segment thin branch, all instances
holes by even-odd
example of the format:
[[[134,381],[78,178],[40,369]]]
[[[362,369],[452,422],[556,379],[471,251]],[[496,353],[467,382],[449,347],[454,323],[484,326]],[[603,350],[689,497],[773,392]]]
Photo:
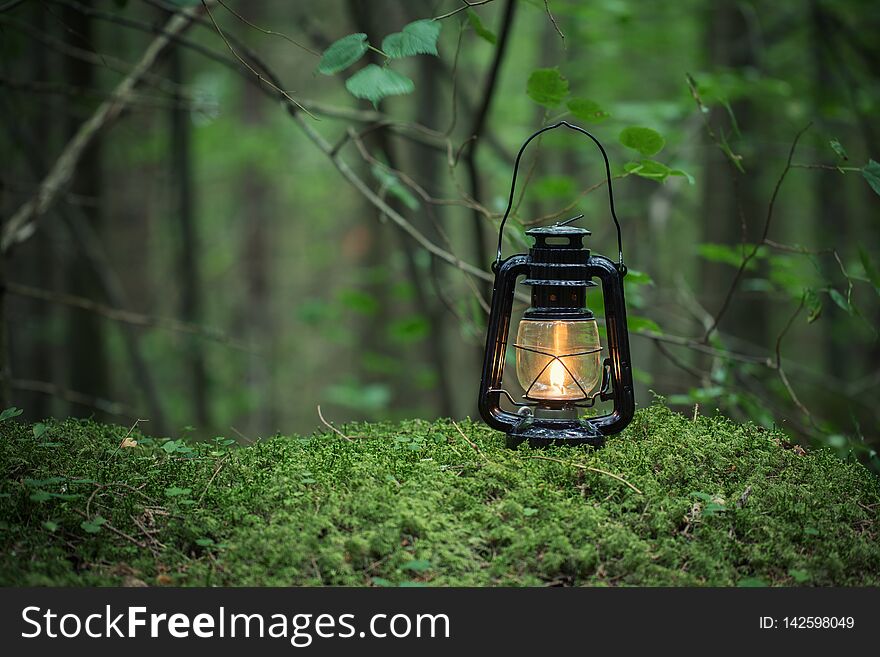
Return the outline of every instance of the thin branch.
[[[113,533],[131,542],[138,547],[146,549],[149,547],[147,544],[116,528],[108,520],[101,525]],[[88,515],[79,509],[73,509],[73,511],[83,517],[88,521],[90,519]]]
[[[494,281],[492,274],[463,261],[452,253],[445,250],[435,244],[392,208],[369,187],[351,168],[346,162],[333,152],[333,146],[325,140],[323,136],[301,118],[297,112],[291,112],[292,116],[309,139],[329,158],[341,175],[371,203],[408,234],[427,251],[442,260],[469,274],[490,282]]]
[[[218,330],[193,324],[170,318],[157,317],[113,307],[82,297],[66,293],[56,292],[10,282],[5,286],[8,293],[17,296],[52,303],[56,303],[90,312],[121,323],[147,328],[160,328],[176,332],[195,335],[244,351],[253,351],[250,347],[226,335]]]
[[[217,33],[221,38],[232,55],[243,65],[256,76],[261,83],[269,86],[311,117],[316,120],[319,120],[307,110],[286,91],[282,89],[266,78],[243,58],[238,53],[234,48],[216,21],[208,5],[208,0],[201,0],[202,4],[206,11]]]
[[[92,52],[72,45],[64,41],[52,37],[35,28],[26,22],[18,20],[10,16],[2,15],[0,19],[0,24],[6,24],[56,52],[73,59],[77,59],[119,74],[126,75],[133,68],[133,63],[108,55],[99,56]],[[148,72],[144,75],[143,83],[148,84],[170,95],[182,93],[169,79],[154,73]],[[148,29],[150,33],[156,33],[162,29],[158,27]]]
[[[128,418],[134,417],[138,414],[122,403],[111,401],[64,388],[52,383],[26,379],[12,379],[10,383],[12,389],[43,394],[76,404],[87,407],[112,415]]]
[[[778,336],[775,345],[775,368],[781,381],[786,389],[792,401],[808,419],[814,427],[819,428],[814,416],[800,400],[788,378],[786,373],[782,366],[781,348],[783,339],[792,326],[794,322],[804,308],[806,298],[804,294],[801,299],[799,304]]]
[[[480,0],[474,1],[462,0],[463,6],[447,13],[433,18],[433,20],[442,20],[448,18],[471,8],[487,4],[494,0]]]
[[[320,53],[300,43],[288,36],[282,33],[260,27],[256,25],[237,12],[221,0],[217,0],[218,4],[228,11],[245,24],[269,36],[277,36],[282,38],[301,49],[320,58],[322,53]]]
[[[798,143],[802,135],[812,126],[810,122],[796,134],[789,151],[785,166],[777,181],[770,199],[760,241],[754,244],[752,250],[744,256],[729,288],[720,309],[715,315],[711,324],[703,336],[703,341],[707,342],[715,330],[728,309],[733,296],[748,265],[756,256],[760,248],[768,236],[772,222],[774,208],[781,186],[792,166],[792,160]]]
[[[188,28],[198,8],[189,8],[171,17],[165,28],[166,33],[155,38],[126,78],[117,85],[112,97],[100,105],[90,119],[83,123],[68,143],[48,174],[41,183],[38,194],[22,206],[5,224],[0,242],[0,251],[7,252],[16,244],[28,238],[34,232],[33,224],[49,210],[58,195],[69,183],[83,153],[100,131],[113,122],[132,100],[132,93],[171,42],[170,34],[178,34]]]
[[[565,37],[551,11],[549,5],[549,0],[544,0],[544,5],[547,15],[553,26],[555,30],[559,35],[563,42],[563,47],[565,47]]]

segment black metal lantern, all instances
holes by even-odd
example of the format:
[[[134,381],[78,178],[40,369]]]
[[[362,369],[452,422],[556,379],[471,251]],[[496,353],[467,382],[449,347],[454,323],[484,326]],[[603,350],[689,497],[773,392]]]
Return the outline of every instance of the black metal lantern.
[[[623,285],[625,273],[620,225],[615,213],[609,159],[600,142],[589,132],[564,120],[538,130],[525,141],[516,158],[508,204],[500,226],[496,259],[493,265],[495,276],[479,400],[480,413],[488,425],[507,434],[507,446],[514,447],[527,439],[533,448],[555,444],[585,444],[602,446],[605,436],[619,432],[631,421],[635,407]],[[617,231],[619,257],[617,263],[584,247],[583,240],[591,231],[569,225],[584,215],[550,226],[525,231],[536,241],[527,254],[514,255],[502,260],[502,239],[504,226],[512,208],[519,162],[527,146],[538,135],[559,127],[567,127],[592,139],[601,151],[605,163],[610,209]],[[516,283],[519,276],[526,276],[524,284],[531,287],[531,304],[519,322],[515,344],[517,377],[524,391],[521,403],[501,386]],[[586,301],[587,289],[598,285],[592,279],[600,280],[604,297],[607,355],[600,343],[597,322]],[[592,407],[598,401],[613,400],[613,409],[609,414],[587,418],[579,417],[582,409]],[[502,395],[517,409],[516,413],[501,408]]]

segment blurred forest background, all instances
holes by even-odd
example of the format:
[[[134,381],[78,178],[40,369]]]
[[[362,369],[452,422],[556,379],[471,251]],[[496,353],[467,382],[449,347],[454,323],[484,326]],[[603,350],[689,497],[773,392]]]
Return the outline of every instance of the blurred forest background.
[[[842,453],[877,462],[880,373],[880,163],[880,9],[872,0],[733,1],[544,0],[305,0],[294,2],[259,0],[1,0],[0,7],[2,318],[0,409],[16,406],[30,419],[72,414],[125,423],[148,418],[148,434],[257,437],[279,431],[309,433],[321,425],[316,406],[332,421],[475,415],[495,239],[517,148],[536,128],[564,117],[594,132],[611,154],[626,257],[631,340],[641,406],[658,395],[683,412],[715,413],[786,427],[796,441],[828,444]],[[591,142],[555,131],[533,146],[524,163],[505,255],[526,249],[525,228],[584,212],[593,250],[617,257],[600,156]]]

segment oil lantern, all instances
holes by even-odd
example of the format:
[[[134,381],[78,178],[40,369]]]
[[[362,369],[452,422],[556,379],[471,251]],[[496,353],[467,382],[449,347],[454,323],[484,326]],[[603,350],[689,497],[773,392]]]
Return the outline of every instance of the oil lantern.
[[[614,207],[611,173],[607,153],[596,137],[580,127],[562,120],[537,131],[525,141],[516,157],[508,204],[499,229],[497,256],[492,268],[495,275],[479,398],[480,413],[489,426],[506,433],[509,448],[526,441],[534,448],[554,444],[602,446],[605,436],[619,432],[632,420],[635,406],[623,282],[627,270],[624,264],[621,231]],[[611,215],[617,229],[618,257],[616,262],[585,247],[590,231],[571,225],[583,215],[559,223],[525,231],[535,241],[527,253],[502,258],[503,229],[512,208],[519,164],[527,145],[540,134],[562,126],[590,138],[597,145],[604,159]],[[518,400],[502,386],[517,279],[525,275],[524,285],[530,288],[531,303],[515,330],[514,344],[516,377],[523,391]],[[587,303],[587,289],[598,286],[594,279],[599,280],[604,302],[607,345],[601,345],[597,320]],[[613,407],[608,414],[586,417],[587,410],[599,401],[613,401]]]

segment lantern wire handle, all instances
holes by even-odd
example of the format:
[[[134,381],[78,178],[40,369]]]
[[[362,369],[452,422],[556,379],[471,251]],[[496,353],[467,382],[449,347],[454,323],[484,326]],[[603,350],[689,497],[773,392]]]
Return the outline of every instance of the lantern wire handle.
[[[615,211],[610,165],[607,153],[598,139],[591,133],[577,125],[562,120],[556,123],[543,127],[531,135],[522,145],[516,157],[507,207],[500,224],[496,258],[492,267],[493,271],[497,271],[502,259],[502,243],[504,226],[512,209],[514,198],[519,164],[525,149],[533,139],[545,132],[564,126],[589,137],[598,147],[604,159],[610,210],[616,229],[619,255],[618,268],[622,273],[626,271],[623,258],[621,227]],[[584,216],[582,214],[558,225],[566,225]]]

